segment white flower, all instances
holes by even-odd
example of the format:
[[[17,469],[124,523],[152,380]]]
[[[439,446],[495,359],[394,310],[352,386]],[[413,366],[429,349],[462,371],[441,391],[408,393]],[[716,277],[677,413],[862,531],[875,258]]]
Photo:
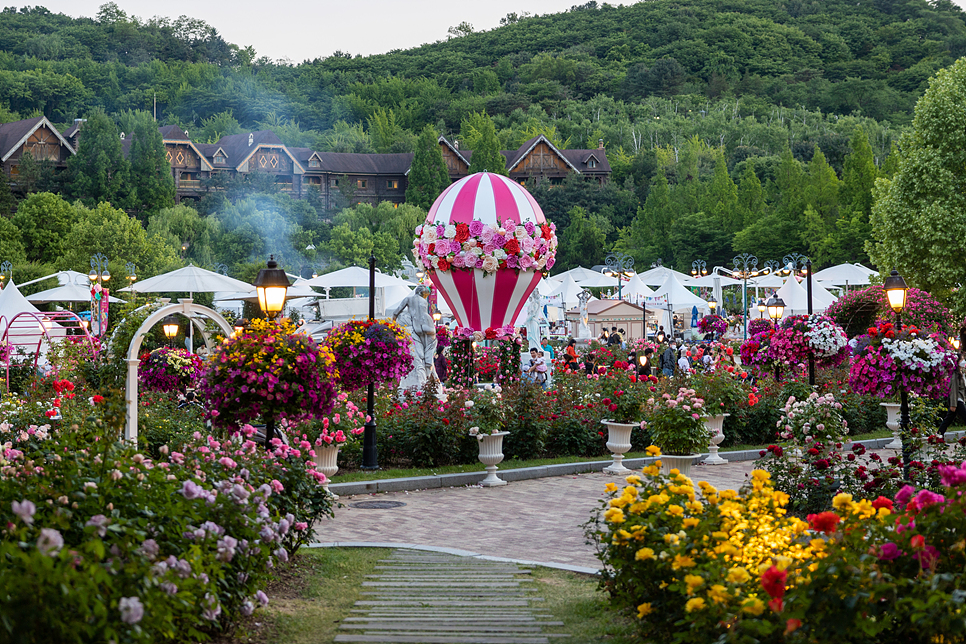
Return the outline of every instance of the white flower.
[[[469,400],[465,401],[465,407],[469,408],[473,407],[475,403],[474,402],[473,400]]]
[[[494,257],[488,256],[483,259],[482,267],[484,271],[491,273],[496,271],[499,267],[499,260]]]
[[[456,235],[456,226],[451,224],[446,226],[444,230],[444,237],[448,239],[453,239]]]
[[[123,597],[119,602],[119,607],[122,622],[132,625],[138,623],[143,617],[145,608],[138,597]]]
[[[64,540],[59,531],[53,529],[43,528],[37,542],[37,548],[43,554],[50,556],[54,556],[60,551],[64,544]]]
[[[34,520],[33,517],[36,511],[36,507],[34,503],[28,500],[24,500],[20,502],[16,501],[12,502],[12,512],[27,525],[32,525]]]
[[[469,428],[469,435],[472,436],[476,436],[480,433],[480,428],[476,426]]]

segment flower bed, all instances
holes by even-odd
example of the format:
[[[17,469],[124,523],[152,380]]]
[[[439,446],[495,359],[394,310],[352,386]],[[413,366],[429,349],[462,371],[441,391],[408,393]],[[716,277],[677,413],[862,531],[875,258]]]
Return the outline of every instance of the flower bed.
[[[892,498],[855,500],[851,494],[836,495],[829,510],[809,515],[806,520],[786,515],[787,494],[774,489],[768,473],[757,469],[742,491],[718,490],[703,482],[697,485],[675,472],[665,479],[655,463],[638,475],[629,476],[625,487],[610,483],[599,513],[587,526],[588,536],[596,541],[603,566],[603,584],[615,605],[638,617],[642,636],[652,641],[687,642],[799,641],[818,644],[846,642],[957,642],[966,636],[959,598],[966,573],[966,555],[962,546],[966,523],[966,466],[944,466],[940,472],[943,494],[906,486]]]

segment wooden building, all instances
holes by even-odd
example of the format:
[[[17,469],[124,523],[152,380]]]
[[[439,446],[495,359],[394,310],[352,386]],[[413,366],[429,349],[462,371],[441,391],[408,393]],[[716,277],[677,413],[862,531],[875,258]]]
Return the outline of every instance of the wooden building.
[[[623,335],[625,341],[639,339],[644,337],[644,319],[645,311],[639,306],[625,301],[604,299],[588,302],[588,324],[590,328],[592,338],[598,338],[604,330],[610,331],[615,326],[626,331]],[[566,311],[566,319],[572,337],[578,337],[579,327],[579,310]]]
[[[224,188],[225,181],[257,173],[269,175],[279,191],[300,199],[316,195],[328,210],[347,203],[404,202],[413,154],[357,154],[318,152],[307,148],[288,147],[272,132],[267,130],[226,136],[212,144],[195,143],[177,125],[159,128],[175,184],[177,200],[198,200],[209,190]],[[604,183],[611,173],[602,140],[596,150],[560,150],[541,134],[526,142],[518,150],[504,151],[509,177],[521,183],[531,180],[558,183],[570,174],[577,174]],[[74,154],[83,135],[83,119],[78,119],[62,134],[44,117],[0,125],[0,158],[4,172],[16,183],[19,159],[25,150],[30,150],[37,161],[49,160],[58,168],[66,166],[67,159]],[[468,175],[473,151],[459,149],[459,143],[440,137],[439,142],[452,182]],[[122,144],[126,155],[132,138],[126,137]]]

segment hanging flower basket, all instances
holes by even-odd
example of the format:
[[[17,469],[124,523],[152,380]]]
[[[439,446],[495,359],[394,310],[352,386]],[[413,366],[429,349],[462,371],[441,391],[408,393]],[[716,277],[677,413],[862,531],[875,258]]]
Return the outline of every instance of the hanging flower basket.
[[[719,337],[727,331],[728,327],[727,321],[726,321],[720,316],[712,314],[702,317],[698,322],[698,328],[701,333],[704,334],[711,332],[715,333]]]
[[[184,349],[178,348],[161,347],[141,356],[141,364],[138,375],[141,385],[148,390],[163,392],[169,392],[183,390],[193,385],[200,376],[203,369],[203,363],[200,357]]]
[[[956,366],[955,353],[947,349],[944,342],[936,336],[921,337],[916,327],[904,325],[898,332],[892,323],[881,323],[874,327],[870,327],[865,335],[856,338],[850,367],[849,384],[856,393],[869,394],[882,398],[889,398],[901,391],[935,399],[943,398],[949,392],[949,379]]]
[[[409,347],[411,340],[406,332],[392,320],[365,320],[347,322],[334,329],[327,337],[324,344],[335,356],[338,372],[338,381],[344,391],[354,391],[372,384],[377,385],[404,377],[412,369],[413,359]]]

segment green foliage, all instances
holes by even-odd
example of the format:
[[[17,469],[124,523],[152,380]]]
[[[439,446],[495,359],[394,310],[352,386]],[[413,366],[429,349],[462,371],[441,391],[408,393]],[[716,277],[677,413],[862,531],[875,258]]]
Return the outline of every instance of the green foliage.
[[[600,263],[606,254],[605,243],[605,235],[597,218],[588,217],[586,212],[581,206],[575,206],[570,212],[570,223],[561,236],[557,256],[557,263],[562,271],[578,266],[592,266]]]
[[[407,204],[397,206],[389,202],[382,202],[375,206],[363,203],[341,211],[334,219],[329,241],[326,246],[335,258],[347,265],[365,265],[371,252],[375,254],[378,265],[383,271],[400,267],[403,258],[410,256],[415,227],[425,219],[426,213],[421,208]]]
[[[138,217],[146,220],[150,215],[162,209],[174,206],[175,188],[170,165],[167,159],[162,137],[155,123],[148,112],[137,112],[128,158],[130,165],[130,207]]]
[[[28,260],[50,263],[56,263],[66,252],[66,239],[77,217],[77,210],[58,195],[47,192],[31,194],[18,205],[16,215],[10,220],[20,231],[26,248],[29,249],[27,256]]]
[[[408,184],[406,192],[406,202],[412,205],[428,211],[438,196],[450,183],[448,173],[438,141],[439,136],[435,128],[427,124],[422,130],[417,141],[413,161],[408,178]]]
[[[7,258],[13,263],[23,262],[26,261],[26,251],[21,232],[9,219],[4,217],[0,219],[0,256]]]
[[[129,183],[130,163],[124,158],[118,129],[114,122],[101,110],[89,114],[81,130],[77,153],[68,159],[69,192],[72,197],[82,200],[89,208],[101,202],[109,202],[117,207],[126,207],[130,197],[130,187]]]
[[[492,119],[484,114],[474,114],[469,117],[469,121],[464,121],[464,128],[475,143],[471,146],[467,143],[468,147],[472,147],[473,154],[470,160],[469,173],[488,172],[503,175],[507,175],[506,159],[500,152],[500,145]]]

